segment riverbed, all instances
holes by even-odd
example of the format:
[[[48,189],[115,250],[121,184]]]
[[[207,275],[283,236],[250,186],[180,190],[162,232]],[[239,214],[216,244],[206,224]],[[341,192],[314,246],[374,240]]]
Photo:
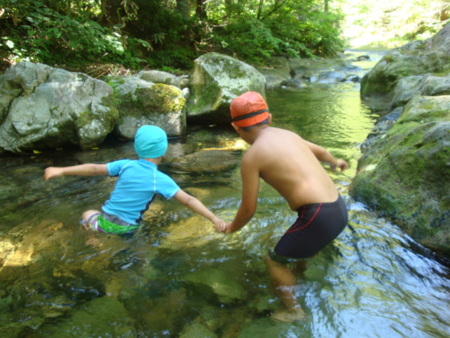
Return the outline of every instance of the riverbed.
[[[274,126],[295,131],[306,139],[325,147],[336,156],[346,159],[350,166],[346,172],[330,173],[349,209],[349,225],[334,242],[310,260],[306,272],[298,276],[296,294],[308,317],[304,322],[284,323],[271,319],[270,314],[282,306],[273,289],[262,259],[296,217],[284,200],[270,187],[262,182],[257,212],[252,221],[239,232],[227,236],[215,233],[211,224],[172,200],[155,199],[138,233],[128,238],[85,231],[79,224],[79,216],[86,209],[99,208],[114,186],[115,179],[107,177],[66,177],[45,182],[42,175],[46,166],[63,166],[89,162],[104,163],[115,159],[135,157],[132,142],[110,140],[98,148],[85,151],[74,149],[60,149],[19,156],[0,156],[1,170],[0,199],[3,207],[0,216],[0,336],[8,337],[445,337],[450,335],[450,289],[449,268],[435,255],[415,242],[398,227],[353,200],[347,193],[361,155],[360,146],[370,132],[378,116],[360,101],[358,82],[344,82],[335,84],[315,84],[303,89],[279,89],[266,92]],[[222,218],[231,222],[240,201],[240,168],[214,173],[188,173],[175,170],[168,163],[177,158],[202,149],[239,149],[238,158],[247,148],[230,127],[191,127],[183,138],[171,139],[167,155],[160,168]],[[348,59],[361,75],[373,66],[379,54],[374,54],[369,61],[355,61],[360,51],[350,51]]]

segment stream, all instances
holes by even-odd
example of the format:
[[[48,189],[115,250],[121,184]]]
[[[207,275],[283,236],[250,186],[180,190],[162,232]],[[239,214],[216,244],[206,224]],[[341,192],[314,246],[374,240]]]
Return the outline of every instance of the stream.
[[[349,225],[333,243],[309,260],[306,272],[297,278],[296,296],[308,316],[306,321],[289,323],[277,322],[270,318],[270,313],[282,306],[273,289],[262,258],[296,218],[285,201],[269,186],[262,182],[256,216],[240,231],[226,236],[215,233],[211,224],[174,201],[157,198],[145,216],[142,226],[133,237],[121,237],[85,231],[78,223],[83,210],[100,207],[114,187],[115,179],[107,177],[65,177],[45,182],[42,174],[47,165],[64,166],[89,162],[102,163],[122,158],[135,158],[132,142],[110,140],[97,149],[82,151],[75,149],[60,149],[19,156],[5,155],[0,157],[1,172],[0,199],[2,206],[0,217],[0,337],[409,337],[450,337],[450,268],[397,227],[352,199],[348,193],[361,153],[360,148],[378,117],[360,101],[358,82],[343,82],[331,84],[315,84],[301,90],[279,89],[266,92],[274,126],[296,131],[304,138],[327,148],[334,155],[348,160],[349,170],[330,174],[349,208]],[[184,138],[169,140],[169,150],[159,169],[168,174],[185,190],[198,198],[222,219],[231,222],[240,202],[240,182],[239,166],[227,171],[211,173],[188,173],[175,170],[167,164],[174,159],[205,148],[232,148],[244,151],[249,147],[230,129],[211,126],[207,128],[191,127]],[[381,54],[373,53],[369,61],[353,61],[362,51],[349,51],[348,55],[361,76],[373,66]]]

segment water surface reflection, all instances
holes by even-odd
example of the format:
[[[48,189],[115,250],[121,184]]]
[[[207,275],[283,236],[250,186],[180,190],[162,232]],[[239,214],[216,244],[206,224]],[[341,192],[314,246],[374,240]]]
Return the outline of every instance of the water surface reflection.
[[[216,234],[208,223],[172,201],[156,200],[147,214],[141,230],[133,237],[125,238],[86,232],[78,224],[78,217],[84,209],[101,206],[114,185],[114,179],[103,177],[67,177],[47,183],[42,180],[43,169],[49,165],[67,165],[84,162],[101,162],[134,156],[132,143],[110,144],[93,151],[59,151],[19,157],[2,157],[0,229],[1,233],[0,270],[0,332],[3,337],[102,336],[125,337],[371,337],[442,337],[450,335],[449,270],[394,225],[380,218],[349,197],[347,191],[360,156],[359,147],[371,129],[376,117],[360,103],[358,84],[343,83],[335,86],[319,86],[301,91],[280,90],[267,93],[274,125],[292,130],[349,161],[351,170],[331,175],[349,206],[350,225],[333,244],[311,259],[305,275],[298,280],[297,294],[310,319],[305,322],[288,324],[271,321],[269,313],[281,305],[272,290],[262,258],[296,217],[270,186],[262,184],[257,216],[240,232],[227,236]],[[186,190],[200,199],[224,219],[232,219],[240,200],[240,184],[239,169],[219,174],[187,175],[162,164],[161,169],[170,174]],[[167,160],[199,149],[241,144],[233,131],[212,128],[208,130],[192,130],[185,139],[171,141]]]

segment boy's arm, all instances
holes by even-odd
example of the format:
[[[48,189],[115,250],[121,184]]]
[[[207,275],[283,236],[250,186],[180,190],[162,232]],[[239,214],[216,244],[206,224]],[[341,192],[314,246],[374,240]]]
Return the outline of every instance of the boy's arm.
[[[218,226],[224,222],[215,215],[201,202],[196,198],[188,194],[184,191],[181,188],[174,196],[175,199],[187,207],[191,210],[200,215],[211,221],[216,226]]]
[[[313,153],[319,161],[328,163],[333,170],[337,169],[335,168],[340,168],[341,172],[348,168],[348,165],[346,161],[342,159],[336,159],[336,158],[332,156],[330,152],[324,148],[308,141],[304,140],[309,148]]]
[[[106,164],[82,164],[80,165],[64,167],[49,167],[45,169],[44,177],[46,181],[52,178],[65,176],[72,175],[88,176],[99,175],[107,175],[108,173],[107,169]]]
[[[232,222],[221,228],[216,228],[217,231],[227,233],[235,232],[245,226],[251,219],[256,211],[259,188],[259,172],[250,157],[244,157],[241,166],[242,188],[242,197],[240,206],[234,219]]]

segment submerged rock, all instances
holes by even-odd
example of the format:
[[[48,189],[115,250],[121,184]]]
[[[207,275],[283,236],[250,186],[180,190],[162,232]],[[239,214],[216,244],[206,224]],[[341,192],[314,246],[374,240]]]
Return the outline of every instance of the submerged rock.
[[[61,320],[54,325],[50,325],[43,328],[38,332],[43,336],[55,336],[76,337],[98,337],[102,336],[107,332],[114,337],[137,337],[134,327],[134,320],[129,316],[128,312],[122,303],[113,297],[102,297],[93,300],[73,311],[68,318]]]
[[[170,167],[178,171],[193,173],[212,173],[229,170],[234,168],[240,163],[240,151],[234,151],[215,149],[210,150],[202,150],[182,157],[174,160],[170,163]]]
[[[204,269],[200,271],[195,271],[183,277],[185,279],[191,282],[210,287],[216,295],[221,303],[229,303],[246,300],[247,294],[243,285],[238,279],[235,274],[225,271],[225,266],[220,269],[216,268]]]

